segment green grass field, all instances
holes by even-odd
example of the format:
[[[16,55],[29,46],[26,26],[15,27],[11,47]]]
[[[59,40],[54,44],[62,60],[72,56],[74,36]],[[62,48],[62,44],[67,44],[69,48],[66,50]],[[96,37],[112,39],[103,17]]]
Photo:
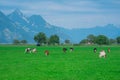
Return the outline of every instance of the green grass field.
[[[42,46],[38,47],[34,46],[26,46],[4,45],[0,45],[0,80],[120,80],[120,46],[109,46],[111,48],[111,52],[109,53],[107,53],[107,58],[100,58],[98,57],[99,53],[99,51],[103,49],[107,50],[108,46],[98,46],[97,47],[98,50],[97,53],[93,53],[93,50],[94,46],[74,46],[74,50],[73,52],[67,51],[65,55],[62,50],[63,46]],[[27,47],[33,48],[33,47],[37,48],[37,53],[35,54],[25,54],[24,51]],[[50,51],[50,55],[49,56],[45,56],[44,54],[44,50],[48,50]]]

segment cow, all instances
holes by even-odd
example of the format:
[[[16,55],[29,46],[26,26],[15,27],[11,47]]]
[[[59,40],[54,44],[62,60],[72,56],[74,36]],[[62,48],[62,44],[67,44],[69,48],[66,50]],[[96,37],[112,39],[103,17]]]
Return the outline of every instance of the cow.
[[[108,53],[110,53],[110,48],[107,49]]]
[[[47,50],[45,50],[44,53],[47,57],[49,55],[49,51]]]
[[[31,48],[26,48],[25,51],[25,53],[31,53]]]
[[[100,51],[99,57],[102,58],[100,57],[104,57],[105,59],[106,55],[106,54],[104,50]]]
[[[37,51],[36,47],[35,49],[34,47],[31,51],[32,53],[36,53]]]
[[[63,48],[63,52],[66,53],[67,49],[68,48]]]
[[[97,49],[98,48],[94,48],[93,50],[95,54],[97,50]]]
[[[36,46],[40,46],[40,43],[37,43]]]
[[[74,49],[75,48],[70,47],[70,51],[71,53]]]
[[[26,48],[25,51],[25,53],[36,53],[37,49],[36,51],[36,48],[32,48],[32,49],[30,48]]]

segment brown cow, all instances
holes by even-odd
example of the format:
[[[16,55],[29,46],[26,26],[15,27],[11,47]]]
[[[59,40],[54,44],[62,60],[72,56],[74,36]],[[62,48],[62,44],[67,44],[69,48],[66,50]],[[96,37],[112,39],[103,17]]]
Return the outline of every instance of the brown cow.
[[[47,50],[45,50],[44,53],[47,57],[49,55],[49,51]]]
[[[110,52],[110,48],[109,47],[107,51],[108,51],[109,54]]]

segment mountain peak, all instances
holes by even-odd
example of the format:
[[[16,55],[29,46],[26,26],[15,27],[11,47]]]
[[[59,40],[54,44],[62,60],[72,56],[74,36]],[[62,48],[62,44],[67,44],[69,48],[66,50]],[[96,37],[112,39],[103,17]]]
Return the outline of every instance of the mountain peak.
[[[32,15],[29,19],[31,23],[36,24],[34,25],[45,26],[46,25],[46,21],[39,15]]]
[[[45,21],[40,15],[32,15],[31,18],[37,19]]]
[[[18,9],[15,9],[12,13],[7,16],[24,16],[22,12]]]
[[[18,9],[16,9],[13,11],[20,12],[20,9],[16,8]]]
[[[20,16],[23,16],[22,12],[18,9],[15,9],[15,11],[13,13]]]
[[[24,14],[18,9],[15,10],[10,14],[8,16],[9,19],[19,24],[26,25],[28,25],[26,24],[30,22],[28,21],[26,16],[24,16]]]

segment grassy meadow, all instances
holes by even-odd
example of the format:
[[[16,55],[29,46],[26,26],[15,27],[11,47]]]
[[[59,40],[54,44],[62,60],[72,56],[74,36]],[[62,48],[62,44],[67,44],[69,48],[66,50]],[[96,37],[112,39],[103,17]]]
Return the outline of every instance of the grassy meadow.
[[[67,46],[65,47],[69,49],[68,50],[66,53],[63,53],[62,48],[66,46],[39,46],[41,47],[34,46],[30,46],[26,45],[27,46],[7,45],[0,45],[0,80],[120,80],[120,46],[72,46],[74,47],[74,51],[72,52],[69,51],[70,46]],[[25,54],[24,51],[27,47],[33,48],[37,48],[37,52],[36,54],[30,53],[32,54]],[[106,58],[99,58],[99,51],[103,49],[106,50],[107,56]],[[44,54],[44,50],[48,50],[50,51],[50,55],[49,56],[45,56]],[[97,47],[97,53],[93,53],[93,48],[96,47]],[[111,48],[111,52],[109,53],[107,52],[107,48],[109,47]]]

